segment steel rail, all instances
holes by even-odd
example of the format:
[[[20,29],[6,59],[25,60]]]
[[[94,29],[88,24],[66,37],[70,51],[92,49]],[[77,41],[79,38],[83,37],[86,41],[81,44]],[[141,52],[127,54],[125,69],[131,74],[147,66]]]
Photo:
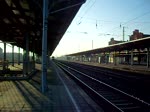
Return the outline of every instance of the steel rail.
[[[104,100],[109,104],[109,108],[110,107],[116,111],[123,112],[124,112],[124,111],[126,108],[123,109],[124,108],[122,107],[122,110],[120,107],[123,106],[122,104],[115,105],[117,104],[113,103],[109,100],[108,99],[108,98],[103,97],[107,95],[102,95],[97,91],[95,90],[86,83],[82,81],[84,80],[82,79],[80,79],[76,76],[72,74],[72,70],[73,71],[83,76],[87,78],[91,81],[92,79],[92,83],[97,83],[101,84],[106,87],[112,90],[117,92],[117,96],[118,94],[118,93],[125,96],[122,96],[128,98],[130,102],[129,104],[133,104],[132,103],[135,105],[138,104],[138,106],[131,107],[131,110],[138,108],[142,109],[141,108],[144,110],[145,109],[146,111],[145,112],[150,109],[150,104],[142,100],[141,100],[138,98],[128,94],[122,91],[107,84],[94,78],[83,73],[70,67],[63,64],[57,62],[57,65],[63,69],[64,71],[68,73],[81,84],[89,90],[93,92],[91,93],[93,93],[98,97],[102,97],[100,98]],[[116,94],[111,95],[113,96]],[[109,95],[111,93],[110,91]],[[128,104],[127,105],[128,107]]]

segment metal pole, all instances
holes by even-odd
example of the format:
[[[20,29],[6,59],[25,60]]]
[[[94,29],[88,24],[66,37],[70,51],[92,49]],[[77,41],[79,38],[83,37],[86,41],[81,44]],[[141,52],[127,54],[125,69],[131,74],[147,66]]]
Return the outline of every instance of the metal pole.
[[[115,67],[116,65],[116,51],[114,51],[113,59],[114,63]]]
[[[29,59],[28,61],[29,51],[29,41],[27,33],[24,38],[26,43],[25,42],[26,50],[23,51],[23,76],[28,74],[28,63]]]
[[[6,43],[4,41],[4,58],[3,59],[5,64],[6,60]],[[6,68],[4,63],[3,66],[3,70],[7,69]]]
[[[14,66],[14,45],[12,45],[12,66]]]
[[[42,93],[45,93],[47,85],[46,86],[46,82],[47,68],[47,32],[48,18],[48,0],[43,0],[43,29],[42,44]]]
[[[20,65],[20,47],[18,47],[18,65]]]
[[[29,37],[27,33],[25,38],[26,40],[26,55],[25,59],[26,67],[26,75],[27,75],[29,71],[28,72],[29,67],[28,69],[29,63]]]
[[[108,54],[108,63],[112,62],[110,60],[110,51]]]
[[[133,66],[133,49],[131,49],[131,66]]]
[[[32,57],[33,64],[32,62],[33,66],[32,64],[32,69],[35,70],[35,48],[36,50],[35,45],[35,41],[33,39],[33,59]]]
[[[124,42],[125,31],[125,27],[123,27],[123,40]]]
[[[26,53],[24,49],[23,50],[23,78],[25,76],[26,72],[26,65],[25,61],[26,57]]]
[[[149,68],[150,56],[150,52],[148,47],[147,49],[147,68]]]
[[[33,52],[32,62],[33,66],[32,64],[32,69],[35,70],[35,54],[33,50]]]

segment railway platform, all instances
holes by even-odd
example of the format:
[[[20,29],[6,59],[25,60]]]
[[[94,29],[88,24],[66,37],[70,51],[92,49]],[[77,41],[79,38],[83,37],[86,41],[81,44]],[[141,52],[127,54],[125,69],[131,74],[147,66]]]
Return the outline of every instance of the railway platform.
[[[107,63],[100,63],[102,64],[93,62],[88,62],[74,61],[70,61],[72,62],[84,64],[95,66],[103,67],[113,69],[125,71],[133,72],[147,75],[150,75],[150,68],[148,68],[143,65],[133,65],[123,64],[119,64],[115,65],[110,63],[106,64]]]
[[[6,81],[0,81],[0,111],[3,112],[9,111],[14,112],[26,111],[27,112],[55,112],[103,112],[103,111],[86,93],[73,81],[62,71],[52,62],[50,62],[47,75],[47,83],[48,87],[46,92],[42,95],[41,88],[41,83],[40,85],[41,79],[41,66],[40,64],[36,65],[36,69],[40,70],[29,80]],[[14,68],[20,69],[21,65],[17,67]]]

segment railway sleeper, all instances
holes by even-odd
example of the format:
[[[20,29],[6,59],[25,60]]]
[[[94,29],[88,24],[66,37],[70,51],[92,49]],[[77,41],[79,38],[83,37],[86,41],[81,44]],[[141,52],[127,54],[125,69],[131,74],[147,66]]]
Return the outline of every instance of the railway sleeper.
[[[115,103],[115,104],[118,103],[126,103],[130,101],[124,99],[120,99],[112,100],[111,99],[108,101]]]
[[[123,107],[129,108],[136,107],[141,108],[141,106],[139,106],[129,102],[130,103],[126,103],[114,104],[120,108],[125,108]]]
[[[116,101],[120,100],[118,101],[128,102],[128,100],[124,99],[120,98],[122,97],[118,97],[106,96],[108,97],[104,96],[105,98],[112,101],[114,101],[118,100]]]
[[[100,94],[103,96],[108,99],[113,99],[111,100],[115,99],[114,100],[120,99],[119,100],[123,98],[118,95],[114,95],[109,93],[110,94]]]
[[[122,110],[126,112],[127,110],[127,112],[131,111],[138,112],[142,112],[142,111],[141,107],[137,106],[134,106],[130,107],[121,107]],[[144,111],[143,110],[143,112],[144,112]]]
[[[131,105],[135,105],[131,102],[127,102],[125,103],[115,103],[115,105],[120,106]]]

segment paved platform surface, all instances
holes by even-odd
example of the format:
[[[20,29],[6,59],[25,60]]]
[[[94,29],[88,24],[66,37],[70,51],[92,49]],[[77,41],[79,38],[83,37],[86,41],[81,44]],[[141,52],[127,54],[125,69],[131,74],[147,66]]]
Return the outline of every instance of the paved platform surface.
[[[22,64],[17,65],[19,64],[14,64],[14,66],[13,66],[10,64],[9,63],[8,69],[12,70],[13,71],[21,71],[23,66],[22,65]],[[3,70],[3,66],[0,66],[0,70]]]
[[[85,64],[95,66],[104,67],[108,68],[121,70],[126,71],[135,72],[144,74],[149,75],[150,75],[150,66],[148,69],[147,66],[141,65],[133,65],[133,66],[125,64],[118,64],[116,65],[108,63],[110,64],[101,63],[100,65],[100,63],[88,62],[83,62],[75,61],[71,61],[69,62],[73,62]]]
[[[9,66],[8,68],[11,70],[22,70],[23,69],[23,65],[21,64],[17,65],[19,64],[14,64],[14,66],[10,65]]]
[[[15,82],[9,81],[4,81],[0,82],[0,111],[2,112],[9,111],[13,112],[28,111],[38,111],[43,110],[44,107],[47,108],[50,103],[50,100],[46,97],[43,95],[29,83],[26,81],[13,81]]]
[[[26,81],[27,80],[19,81],[1,81],[0,84],[0,112],[28,112],[103,112],[103,110],[90,98],[88,96],[79,86],[66,75],[65,76],[64,72],[59,69],[55,64],[51,62],[48,71],[47,80],[48,85],[48,89],[44,95],[40,91],[41,88],[40,83],[37,83],[32,80]],[[32,78],[40,82],[41,80],[41,72],[39,72]],[[39,69],[42,67],[39,65],[37,65],[37,68]]]

